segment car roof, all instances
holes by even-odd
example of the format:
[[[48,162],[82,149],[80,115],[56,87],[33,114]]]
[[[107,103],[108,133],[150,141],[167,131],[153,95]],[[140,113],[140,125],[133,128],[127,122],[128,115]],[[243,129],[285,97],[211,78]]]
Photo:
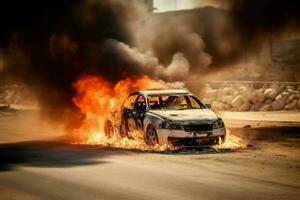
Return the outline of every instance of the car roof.
[[[148,96],[161,95],[168,95],[183,94],[192,94],[192,93],[186,90],[173,89],[171,90],[148,90],[138,91],[141,93]]]

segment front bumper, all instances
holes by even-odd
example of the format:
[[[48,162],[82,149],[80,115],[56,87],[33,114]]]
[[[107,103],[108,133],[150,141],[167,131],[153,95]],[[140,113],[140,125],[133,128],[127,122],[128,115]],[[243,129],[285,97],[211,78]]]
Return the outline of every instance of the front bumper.
[[[187,132],[183,130],[177,130],[161,129],[157,129],[157,133],[160,145],[161,144],[171,144],[175,146],[190,147],[199,147],[210,146],[214,145],[218,143],[220,139],[224,142],[226,135],[226,130],[223,126],[223,128],[215,129],[211,131],[205,131]]]

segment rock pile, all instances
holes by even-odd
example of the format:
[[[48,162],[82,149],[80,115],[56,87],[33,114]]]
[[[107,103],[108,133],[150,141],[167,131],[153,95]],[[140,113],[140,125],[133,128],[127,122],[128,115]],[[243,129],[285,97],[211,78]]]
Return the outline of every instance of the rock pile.
[[[220,110],[243,111],[268,111],[291,110],[300,110],[300,84],[294,83],[259,83],[239,82],[237,83],[226,83],[220,84],[212,83],[206,84],[203,90],[202,95],[202,101],[206,103],[211,103],[213,110]]]

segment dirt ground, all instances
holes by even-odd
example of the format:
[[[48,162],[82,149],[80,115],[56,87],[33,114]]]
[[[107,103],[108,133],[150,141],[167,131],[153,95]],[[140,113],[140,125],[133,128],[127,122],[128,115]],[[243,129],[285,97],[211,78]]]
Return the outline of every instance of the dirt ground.
[[[146,152],[108,148],[102,148],[98,146],[72,145],[64,142],[61,137],[64,133],[62,127],[58,126],[54,127],[50,126],[36,113],[28,111],[24,112],[9,112],[0,112],[0,199],[118,199],[252,199],[300,199],[300,125],[296,122],[291,125],[271,126],[273,122],[269,120],[269,126],[264,127],[264,123],[257,127],[258,114],[252,114],[246,121],[240,120],[234,115],[225,114],[225,123],[230,124],[230,129],[233,134],[239,136],[248,147],[244,149],[232,150],[228,149],[224,150],[205,149],[199,150],[184,150],[173,152],[168,151],[159,153]]]

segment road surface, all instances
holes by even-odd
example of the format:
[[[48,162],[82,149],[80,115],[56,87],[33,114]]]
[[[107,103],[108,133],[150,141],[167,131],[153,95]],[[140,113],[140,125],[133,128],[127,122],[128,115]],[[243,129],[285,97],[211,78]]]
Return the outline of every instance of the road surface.
[[[23,114],[2,114],[0,118],[0,136],[1,140],[0,149],[0,199],[133,199],[247,199],[251,200],[256,199],[270,200],[279,199],[300,199],[300,128],[261,128],[257,129],[247,128],[232,129],[231,132],[239,136],[249,145],[246,149],[234,150],[216,150],[210,149],[155,153],[108,148],[102,148],[98,146],[70,145],[59,139],[49,139],[51,134],[60,136],[59,129],[47,127],[36,121],[40,117],[31,117],[35,120],[29,120],[31,114]],[[44,140],[38,141],[39,137],[43,136]],[[28,121],[22,125],[23,119]],[[35,139],[30,140],[30,136]]]

